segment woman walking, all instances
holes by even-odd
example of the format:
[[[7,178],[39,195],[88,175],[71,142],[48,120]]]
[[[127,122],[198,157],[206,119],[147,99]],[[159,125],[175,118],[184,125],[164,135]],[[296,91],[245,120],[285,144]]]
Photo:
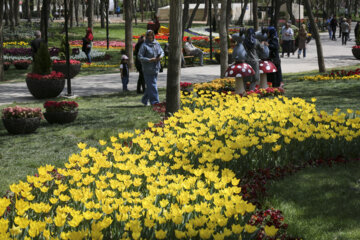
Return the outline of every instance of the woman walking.
[[[306,55],[306,48],[307,32],[304,24],[302,24],[299,31],[298,35],[299,47],[298,53],[298,57],[299,59],[302,51],[303,51],[303,56],[305,59]]]
[[[134,54],[135,58],[135,66],[139,74],[137,85],[137,93],[144,93],[146,88],[145,87],[145,82],[143,73],[142,66],[141,62],[138,56],[139,51],[141,46],[144,42],[144,36],[141,36],[135,46]]]
[[[159,98],[157,86],[157,79],[159,71],[161,67],[160,65],[160,61],[164,54],[163,50],[158,42],[154,39],[154,33],[151,29],[146,32],[146,40],[141,46],[138,54],[138,58],[140,59],[144,76],[146,87],[145,93],[141,101],[146,106],[150,104],[153,105],[159,103]]]
[[[350,30],[350,26],[346,19],[347,18],[344,18],[341,24],[342,38],[342,45],[346,45],[347,42],[349,37]]]

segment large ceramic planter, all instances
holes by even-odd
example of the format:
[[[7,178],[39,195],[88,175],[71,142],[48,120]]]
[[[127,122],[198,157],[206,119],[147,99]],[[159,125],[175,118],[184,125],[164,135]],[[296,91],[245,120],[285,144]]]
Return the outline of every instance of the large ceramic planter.
[[[3,68],[5,72],[6,71],[10,68],[10,65],[8,64],[3,64]]]
[[[26,81],[27,86],[30,92],[35,98],[39,99],[48,98],[52,98],[56,97],[63,91],[65,84],[65,79],[37,79],[27,78]]]
[[[58,64],[53,64],[52,69],[57,72],[62,72],[65,76],[66,79],[67,75],[67,66],[66,64],[62,64],[56,63]],[[73,78],[79,73],[81,68],[81,64],[70,64],[70,78]]]
[[[51,124],[56,123],[60,124],[64,124],[73,122],[76,118],[78,114],[78,111],[64,111],[60,112],[45,112],[44,115],[45,119]]]
[[[40,122],[41,118],[39,117],[34,117],[36,118],[15,119],[2,119],[4,125],[8,132],[12,134],[26,134],[34,132],[40,126]]]
[[[14,63],[15,68],[19,70],[24,70],[28,69],[28,68],[30,64],[26,64],[20,63],[18,64]]]
[[[358,48],[352,48],[352,52],[355,58],[360,59],[360,47]]]

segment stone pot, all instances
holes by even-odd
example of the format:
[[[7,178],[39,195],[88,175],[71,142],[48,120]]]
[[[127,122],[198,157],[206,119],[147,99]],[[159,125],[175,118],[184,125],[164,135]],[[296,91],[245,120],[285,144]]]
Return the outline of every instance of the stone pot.
[[[28,88],[30,92],[34,97],[38,99],[51,98],[57,97],[63,90],[65,85],[65,79],[38,79],[26,78],[26,83]]]
[[[15,68],[19,70],[24,70],[28,69],[28,68],[30,64],[24,64],[20,63],[22,64],[14,64]]]
[[[64,124],[73,122],[76,118],[78,114],[78,111],[62,111],[58,112],[45,112],[44,115],[45,119],[51,124],[56,123],[60,124]]]
[[[67,75],[67,66],[66,64],[62,64],[56,63],[58,64],[53,64],[52,69],[52,70],[58,72],[62,72],[65,76],[66,79]],[[81,67],[81,64],[70,64],[70,78],[74,78],[80,71]]]
[[[355,58],[360,59],[360,48],[352,48],[352,52]]]
[[[34,132],[40,126],[40,122],[41,118],[40,117],[36,117],[34,118],[14,119],[2,119],[4,125],[8,132],[12,134],[26,134]]]

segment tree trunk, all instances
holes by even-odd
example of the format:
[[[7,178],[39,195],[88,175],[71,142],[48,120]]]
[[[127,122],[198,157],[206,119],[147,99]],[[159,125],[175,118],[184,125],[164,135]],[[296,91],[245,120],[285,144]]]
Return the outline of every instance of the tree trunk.
[[[254,30],[257,31],[259,27],[258,16],[258,0],[253,0],[253,16]]]
[[[101,28],[105,28],[105,14],[104,7],[105,3],[104,0],[100,0],[100,7],[99,5],[100,11],[100,18]]]
[[[37,13],[39,18],[41,18],[41,13],[40,0],[37,0]]]
[[[187,25],[189,12],[189,0],[184,0],[184,7],[183,12],[182,25],[183,23],[182,27],[183,31],[185,30]]]
[[[9,15],[8,2],[11,0],[3,0],[4,4],[4,8],[3,17],[5,20],[5,26],[8,26],[9,24]]]
[[[14,0],[14,18],[15,26],[18,26],[20,21],[19,10],[19,0]]]
[[[315,39],[316,43],[318,60],[319,70],[320,73],[322,73],[326,71],[325,66],[323,53],[322,46],[320,39],[320,35],[319,34],[317,25],[315,22],[313,14],[311,10],[312,10],[312,8],[309,0],[304,0],[304,4],[309,18],[312,30],[312,33]]]
[[[286,3],[287,10],[290,17],[290,19],[293,25],[296,25],[296,20],[294,15],[293,12],[292,6],[293,0],[287,0]]]
[[[227,15],[226,20],[226,25],[227,35],[229,35],[229,28],[232,17],[232,0],[227,0],[227,4],[226,17]]]
[[[28,22],[31,22],[32,16],[31,9],[30,5],[31,7],[31,0],[26,0],[27,5],[26,3],[27,14],[27,18]]]
[[[137,25],[137,6],[136,2],[138,1],[134,0],[132,2],[133,16],[133,17],[135,21],[135,25]]]
[[[128,57],[129,68],[132,69],[133,63],[133,54],[132,35],[132,7],[131,0],[124,0],[123,2],[123,6],[125,17],[125,48],[126,54]]]
[[[237,22],[237,25],[243,26],[243,22],[246,11],[247,6],[249,2],[249,0],[245,0],[243,4],[240,16]]]
[[[74,20],[73,22],[74,18],[74,0],[69,0],[69,14],[70,22],[69,20],[70,24],[70,28],[74,27],[73,26]]]
[[[218,31],[219,31],[219,13],[218,4],[218,0],[212,0],[213,4],[214,14],[215,26],[216,26],[213,30],[215,31],[213,32]]]
[[[144,1],[142,0],[140,0],[140,6],[141,18],[141,22],[144,22]]]
[[[48,22],[49,18],[50,0],[43,0],[43,2],[41,12],[40,26],[42,37],[45,41],[47,44],[48,40]]]
[[[156,16],[157,14],[157,13],[159,6],[159,0],[154,0],[154,10]]]
[[[195,7],[192,12],[192,13],[188,22],[187,29],[191,28],[194,18],[198,9],[200,5],[200,0],[197,0],[197,3]]]
[[[358,15],[358,0],[355,0],[354,9],[355,14],[355,18],[358,17],[359,13]]]
[[[79,4],[80,6],[79,1],[81,0],[75,0],[74,4],[75,12],[75,16],[76,26],[79,26]]]
[[[275,9],[274,16],[272,26],[274,26],[277,30],[278,28],[278,24],[279,16],[280,12],[281,2],[280,0],[275,0],[275,7],[274,11]]]
[[[221,4],[220,21],[219,33],[220,35],[220,56],[221,74],[221,78],[225,77],[225,73],[228,67],[228,48],[227,31],[226,27],[227,11],[227,0],[221,0]]]
[[[170,22],[169,53],[167,77],[166,98],[166,112],[167,116],[172,115],[180,109],[180,88],[181,66],[182,38],[182,25],[183,27],[182,18],[182,0],[170,0]]]
[[[8,15],[10,22],[10,28],[13,32],[15,29],[14,14],[13,15],[14,9],[14,1],[16,0],[9,0],[9,11],[10,15],[9,13]]]
[[[3,62],[3,20],[4,10],[3,8],[5,0],[0,0],[0,82],[3,81],[4,81],[4,77]]]
[[[93,12],[94,0],[88,0],[87,16],[88,18],[88,27],[92,29],[93,25]]]
[[[208,14],[209,2],[208,0],[204,0],[205,3],[204,8],[204,12],[203,16],[202,21],[207,21]]]

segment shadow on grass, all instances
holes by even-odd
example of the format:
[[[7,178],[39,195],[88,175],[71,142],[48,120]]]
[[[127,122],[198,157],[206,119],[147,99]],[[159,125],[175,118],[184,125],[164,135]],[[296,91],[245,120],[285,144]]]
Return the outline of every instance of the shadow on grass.
[[[289,223],[289,230],[292,235],[305,237],[304,239],[318,240],[339,239],[360,239],[360,231],[359,227],[360,217],[360,192],[353,188],[360,178],[360,167],[358,163],[351,163],[353,164],[337,166],[332,168],[324,167],[305,170],[293,176],[287,178],[282,181],[274,183],[270,188],[269,195],[272,196],[270,200],[270,205],[283,211],[285,216],[285,220]]]

